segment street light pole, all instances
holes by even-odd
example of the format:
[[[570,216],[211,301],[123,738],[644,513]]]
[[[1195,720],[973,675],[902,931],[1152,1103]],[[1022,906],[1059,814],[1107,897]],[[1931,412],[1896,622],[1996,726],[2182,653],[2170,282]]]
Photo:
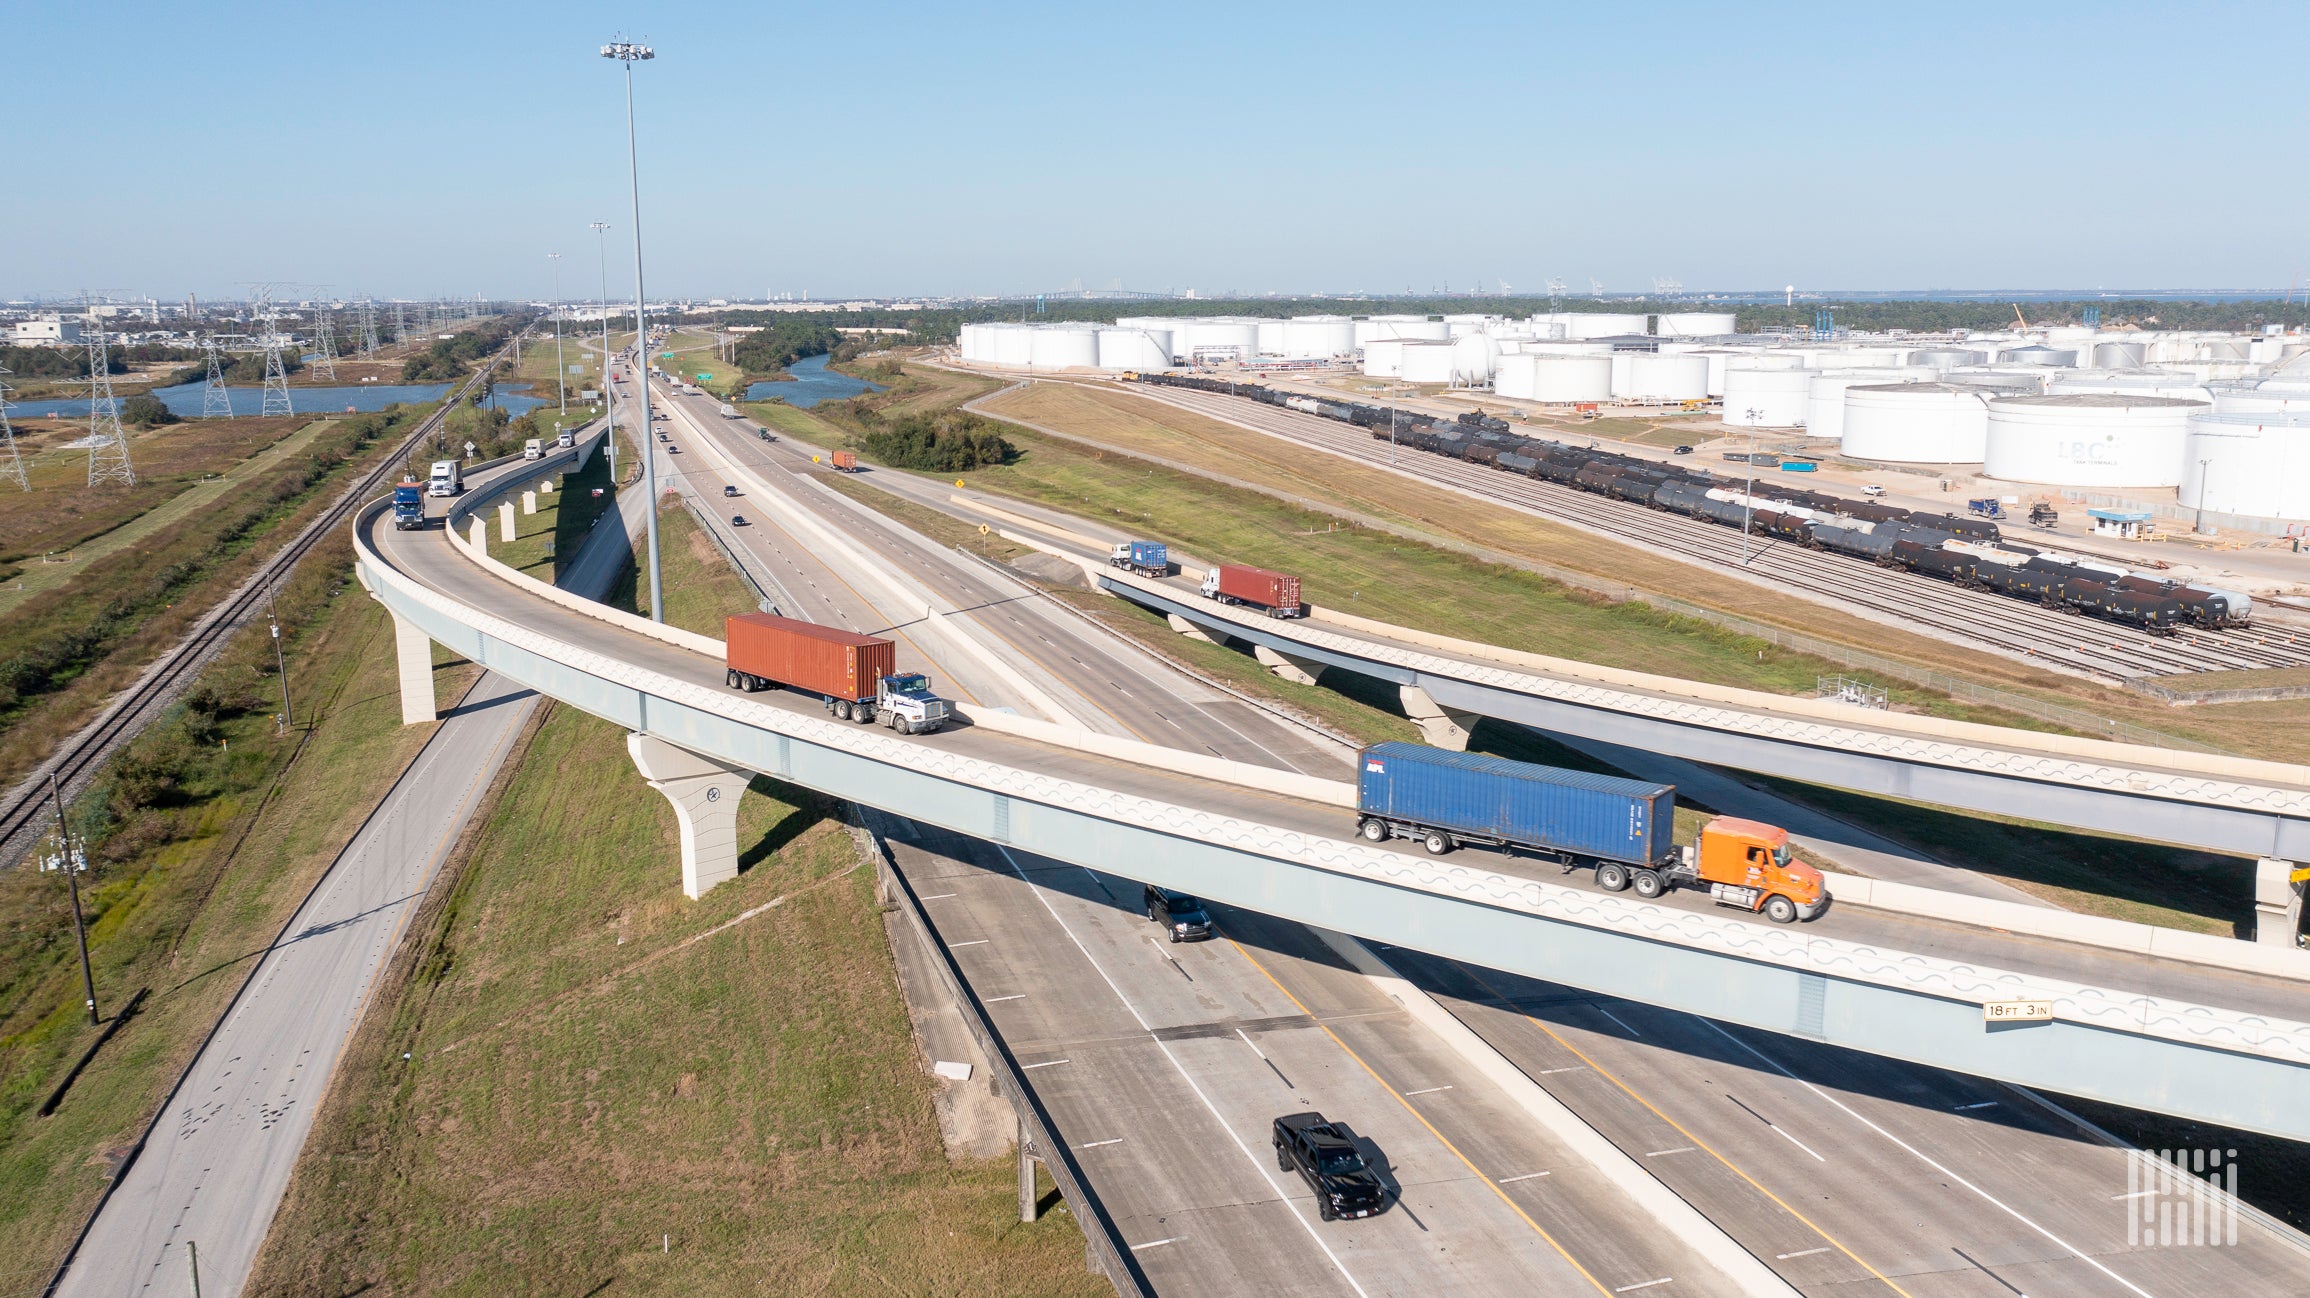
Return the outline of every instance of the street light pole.
[[[276,651],[276,662],[280,677],[283,706],[281,727],[283,731],[293,726],[293,718],[283,652],[276,608],[269,596],[268,601],[268,615],[270,622],[271,637]]]
[[[552,313],[555,330],[557,373],[557,384],[559,391],[560,414],[567,416],[566,384],[566,367],[563,355],[560,324],[561,287],[559,277],[559,263],[563,255],[554,251],[546,255],[553,264],[555,289],[555,295]]]
[[[2206,493],[2207,479],[2207,470],[2211,460],[2202,458],[2198,462],[2200,473],[2200,488],[2193,531],[2203,534],[2204,497]]]
[[[57,846],[55,854],[42,860],[43,869],[65,872],[69,884],[79,955],[83,973],[85,1002],[92,1026],[100,1023],[87,944],[84,917],[77,885],[77,874],[86,868],[85,851],[73,842],[68,828],[58,780],[51,772],[51,791],[57,818],[56,828]]]
[[[631,72],[634,62],[654,59],[654,50],[637,43],[616,41],[601,48],[601,56],[622,62],[625,74],[629,143],[629,179],[634,227],[636,348],[635,362],[640,418],[639,434],[644,450],[645,490],[647,494],[645,516],[651,620],[664,622],[655,479],[655,455],[648,452],[651,427],[646,361],[647,339],[641,233],[639,223],[638,166],[634,122]]]

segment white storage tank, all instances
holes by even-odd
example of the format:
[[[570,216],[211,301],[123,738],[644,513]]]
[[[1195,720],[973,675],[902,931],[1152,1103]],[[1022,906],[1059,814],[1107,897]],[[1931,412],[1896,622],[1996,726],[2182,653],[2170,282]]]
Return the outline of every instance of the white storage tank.
[[[1911,351],[1908,360],[1910,364],[1927,366],[1944,372],[1958,367],[1979,366],[1988,360],[1986,353],[1977,350],[1949,347],[1923,347]]]
[[[1698,354],[1665,354],[1641,352],[1614,353],[1608,359],[1613,369],[1611,396],[1615,399],[1652,403],[1664,403],[1706,399],[1708,395],[1708,363],[1706,357]]]
[[[1655,319],[1657,335],[1663,337],[1715,337],[1731,335],[1736,332],[1736,314],[1728,312],[1679,312],[1659,314]]]
[[[1605,354],[1529,354],[1520,358],[1532,364],[1530,400],[1561,404],[1605,402],[1611,399],[1612,356]]]
[[[1966,366],[1943,371],[1942,378],[1946,381],[1990,388],[2006,393],[2034,395],[2042,394],[2046,383],[2056,372],[2046,368],[1989,366]]]
[[[1805,425],[1810,436],[1817,439],[1837,439],[1842,436],[1846,390],[1857,385],[1885,385],[1930,380],[1935,372],[1921,367],[1872,367],[1821,372],[1809,375]]]
[[[2103,393],[2069,393],[2037,396],[2002,396],[1991,400],[1984,474],[2003,480],[2079,487],[2168,487],[2180,484],[2189,416],[2210,410],[2207,402]]]
[[[1075,368],[1097,368],[1099,357],[1097,331],[1091,327],[1067,325],[1054,325],[1030,330],[1029,367],[1038,370],[1061,370]]]
[[[2005,365],[2041,366],[2048,367],[2073,367],[2077,364],[2078,352],[2071,349],[2060,349],[2034,344],[2011,348],[2002,349],[1998,357],[1998,364]]]
[[[1398,378],[1402,373],[1403,351],[1408,341],[1398,338],[1373,338],[1363,345],[1361,372],[1368,377]]]
[[[2271,414],[2310,413],[2310,390],[2265,381],[2261,383],[2243,382],[2218,383],[2208,386],[2214,411],[2226,414]]]
[[[1143,328],[1115,326],[1098,330],[1098,367],[1104,370],[1162,370],[1171,366],[1169,332]]]
[[[2050,394],[2077,392],[2100,392],[2144,396],[2169,397],[2211,402],[2211,393],[2189,373],[2149,370],[2108,370],[2055,375],[2047,382],[2045,391]]]
[[[2147,349],[2143,343],[2131,341],[2100,342],[2092,348],[2093,366],[2098,369],[2123,371],[2142,369],[2146,363]]]
[[[1355,345],[1361,347],[1376,339],[1445,340],[1449,338],[1449,328],[1443,321],[1431,321],[1422,316],[1389,315],[1354,322],[1353,329]]]
[[[1256,322],[1219,318],[1199,318],[1184,321],[1186,339],[1185,358],[1212,361],[1249,359],[1255,355],[1258,340]]]
[[[1991,389],[1945,382],[1918,382],[1876,385],[1858,384],[1845,388],[1840,448],[1849,457],[1898,463],[1961,464],[1982,462],[1987,438],[1988,402],[1997,394]]]
[[[1355,323],[1344,316],[1296,317],[1284,322],[1282,355],[1288,358],[1323,360],[1351,354],[1356,348]]]
[[[1256,355],[1278,357],[1284,356],[1286,321],[1262,319],[1253,323],[1255,341],[1254,346]]]
[[[1566,337],[1576,340],[1637,335],[1645,335],[1648,319],[1646,315],[1570,312],[1565,314]]]
[[[957,343],[957,355],[960,360],[967,362],[981,360],[980,330],[983,326],[976,324],[962,324],[958,330]]]
[[[2310,413],[2234,413],[2208,412],[2189,417],[2178,502],[2184,507],[2228,514],[2295,521],[2310,520]]]
[[[1452,379],[1456,345],[1448,341],[1406,340],[1400,343],[1401,365],[1400,376],[1407,382],[1419,383],[1448,384]]]
[[[1481,331],[1461,336],[1452,343],[1452,381],[1462,386],[1482,386],[1490,383],[1500,355],[1499,343]]]
[[[1033,330],[1028,326],[1020,324],[998,324],[987,326],[994,333],[990,359],[995,364],[1025,368],[1030,364],[1033,347]]]
[[[1723,422],[1729,427],[1797,427],[1805,423],[1813,371],[1758,363],[1768,358],[1727,364],[1725,374]]]

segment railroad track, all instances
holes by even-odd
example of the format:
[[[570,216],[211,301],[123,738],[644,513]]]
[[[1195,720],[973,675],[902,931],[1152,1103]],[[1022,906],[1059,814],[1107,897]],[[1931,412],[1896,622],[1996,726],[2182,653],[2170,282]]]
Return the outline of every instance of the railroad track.
[[[1752,535],[1746,562],[1738,532],[1639,505],[1401,446],[1396,450],[1395,471],[1541,516],[1835,605],[1858,607],[1941,638],[1992,648],[2006,655],[2107,679],[2182,673],[2310,664],[2310,635],[2252,629],[2225,633],[2190,629],[2168,639],[2115,623],[2044,608],[1839,555]],[[1388,448],[1358,426],[1234,397],[1185,389],[1133,388],[1140,395],[1318,451],[1388,468]]]
[[[321,541],[345,521],[406,458],[411,451],[440,428],[450,412],[494,371],[504,355],[501,351],[468,378],[398,446],[339,495],[331,504],[195,625],[191,631],[26,778],[0,798],[0,864],[15,864],[29,851],[38,832],[53,820],[49,790],[52,776],[68,800],[79,793],[109,755],[153,720],[221,649],[229,638],[265,603],[268,593]]]

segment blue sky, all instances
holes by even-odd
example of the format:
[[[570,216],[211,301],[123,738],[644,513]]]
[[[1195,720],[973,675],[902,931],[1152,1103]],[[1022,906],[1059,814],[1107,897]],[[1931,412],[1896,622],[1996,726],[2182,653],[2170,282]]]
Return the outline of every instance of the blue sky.
[[[2013,18],[1981,5],[1392,4],[1218,5],[519,4],[483,3],[159,5],[11,5],[9,68],[0,97],[15,142],[0,294],[229,292],[255,278],[331,285],[334,293],[549,295],[558,250],[569,297],[598,291],[592,220],[611,221],[612,293],[632,290],[621,83],[597,47],[620,29],[659,50],[635,75],[651,295],[986,293],[1085,285],[1223,292],[1540,288],[1549,276],[1631,292],[1665,276],[1692,288],[2283,287],[2309,270],[2310,100],[2298,85],[2310,9],[2296,5],[2050,4]]]

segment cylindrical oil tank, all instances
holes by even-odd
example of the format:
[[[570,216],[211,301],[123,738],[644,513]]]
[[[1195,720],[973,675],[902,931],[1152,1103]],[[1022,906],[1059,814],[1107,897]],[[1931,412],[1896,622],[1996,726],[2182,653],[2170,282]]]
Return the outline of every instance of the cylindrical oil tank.
[[[1391,338],[1371,338],[1363,345],[1361,372],[1368,377],[1396,378],[1402,375],[1403,349],[1407,344],[1405,339]]]
[[[2175,371],[2145,370],[2097,370],[2055,375],[2047,382],[2045,391],[2050,394],[2074,392],[2098,392],[2211,401],[2210,391],[2190,374]]]
[[[991,362],[1002,365],[1024,367],[1031,363],[1034,330],[1029,326],[1018,324],[999,324],[989,326],[994,332]]]
[[[1944,372],[1960,366],[1979,366],[1987,360],[1985,353],[1976,350],[1947,347],[1925,347],[1912,350],[1908,359],[1911,364],[1927,366]]]
[[[1845,395],[1848,388],[1859,385],[1884,385],[1927,380],[1933,377],[1933,371],[1920,367],[1873,367],[1826,371],[1809,375],[1805,425],[1811,437],[1824,440],[1841,438],[1844,422]]]
[[[1452,345],[1452,381],[1463,386],[1481,386],[1490,383],[1500,354],[1498,342],[1482,332],[1474,332],[1456,339]]]
[[[1518,358],[1530,365],[1529,399],[1542,402],[1565,404],[1611,400],[1612,357],[1608,354],[1588,355],[1528,354]]]
[[[2231,335],[2206,339],[2203,348],[2203,358],[2209,360],[2250,360],[2249,340]]]
[[[1143,328],[1114,326],[1098,330],[1098,367],[1104,370],[1161,370],[1170,366],[1170,340],[1168,332]]]
[[[2056,372],[2045,368],[1988,366],[1964,366],[1944,371],[1941,376],[1945,381],[1989,388],[2008,393],[2033,395],[2042,394],[2046,381]]]
[[[1293,318],[1284,322],[1282,355],[1294,359],[1324,359],[1351,354],[1355,349],[1354,322],[1345,317],[1331,316]]]
[[[1723,422],[1729,427],[1797,427],[1805,423],[1812,370],[1760,366],[1754,361],[1730,363],[1726,366]]]
[[[1612,398],[1648,402],[1676,402],[1707,399],[1708,358],[1695,354],[1666,354],[1633,352],[1615,354],[1608,359],[1614,368]]]
[[[2093,366],[2098,369],[2121,371],[2142,369],[2146,362],[2146,349],[2143,343],[2128,341],[2097,343],[2092,350]]]
[[[1855,385],[1845,388],[1840,447],[1845,456],[1900,463],[1955,464],[1981,462],[1987,438],[1988,404],[1995,391],[1943,381],[1880,385]]]
[[[1401,377],[1408,382],[1446,384],[1452,381],[1455,344],[1443,341],[1407,340],[1401,343]]]
[[[1054,325],[1030,330],[1029,367],[1039,370],[1060,370],[1072,368],[1097,368],[1099,359],[1097,330],[1089,326]]]
[[[1528,400],[1532,399],[1533,381],[1533,364],[1538,357],[1508,350],[1498,359],[1493,378],[1493,391],[1501,397]]]
[[[2214,412],[2224,414],[2277,414],[2310,413],[2310,390],[2276,386],[2267,381],[2263,383],[2239,382],[2217,383],[2209,386]]]
[[[1566,336],[1576,340],[1645,334],[1649,317],[1639,314],[1568,312],[1565,316]]]
[[[1264,319],[1253,322],[1255,355],[1279,357],[1286,355],[1285,346],[1286,321],[1278,319]]]
[[[972,323],[960,325],[957,338],[957,357],[966,362],[979,360],[981,344],[980,331],[983,325]]]
[[[1655,317],[1655,334],[1662,337],[1714,337],[1730,335],[1736,332],[1736,314],[1729,312],[1677,312],[1661,314]]]
[[[1198,318],[1183,321],[1187,344],[1185,358],[1224,359],[1248,359],[1256,354],[1257,338],[1256,321],[1215,318]]]
[[[2032,344],[2002,350],[1998,359],[1998,364],[2057,367],[2071,367],[2077,365],[2078,351]]]
[[[2291,521],[2310,520],[2310,413],[2212,413],[2195,414],[2189,418],[2178,502],[2185,508]]]
[[[2002,396],[1991,400],[1984,474],[2004,480],[2081,487],[2177,487],[2181,480],[2189,415],[2209,411],[2207,402],[2103,393],[2069,393],[2038,396]]]
[[[1431,321],[1421,316],[1391,315],[1374,317],[1354,323],[1355,341],[1358,346],[1364,346],[1374,339],[1444,340],[1449,337],[1448,327],[1441,321]]]

